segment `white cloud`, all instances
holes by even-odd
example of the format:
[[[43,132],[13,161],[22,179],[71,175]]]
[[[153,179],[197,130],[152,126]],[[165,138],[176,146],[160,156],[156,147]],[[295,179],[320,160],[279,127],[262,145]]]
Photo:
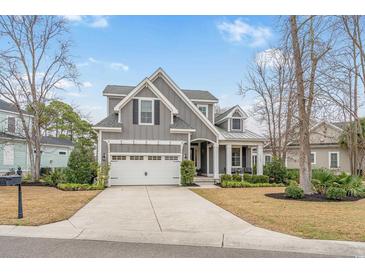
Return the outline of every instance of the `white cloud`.
[[[284,57],[283,52],[279,49],[272,48],[261,52],[257,53],[255,59],[256,63],[261,66],[265,66],[274,67],[284,63]]]
[[[267,41],[272,35],[271,29],[269,27],[255,26],[249,24],[245,22],[241,19],[237,19],[233,22],[222,22],[217,25],[218,30],[220,31],[224,38],[231,42],[248,42],[250,46],[254,47],[259,46],[265,45]]]
[[[65,18],[65,19],[69,21],[76,22],[81,22],[82,20],[82,16],[78,15],[67,15],[63,17]]]
[[[112,63],[111,62],[110,67],[115,70],[119,70],[128,71],[129,69],[130,68],[126,65],[122,63]]]
[[[66,80],[60,80],[55,86],[56,88],[63,89],[67,89],[75,86],[75,85],[72,81]]]
[[[89,62],[94,63],[98,63],[98,61],[92,57],[89,57],[88,60]]]
[[[85,96],[85,94],[78,92],[69,92],[65,93],[65,96],[72,97],[81,97]]]
[[[104,28],[109,26],[107,25],[109,25],[107,20],[106,17],[102,16],[95,16],[93,20],[89,24],[91,27],[96,28]]]
[[[82,87],[89,88],[93,86],[91,82],[87,81],[82,83]]]
[[[82,24],[82,25],[94,28],[105,28],[109,26],[108,18],[105,16],[90,16],[72,15],[67,15],[62,17],[66,18],[65,19],[73,23],[78,24]]]

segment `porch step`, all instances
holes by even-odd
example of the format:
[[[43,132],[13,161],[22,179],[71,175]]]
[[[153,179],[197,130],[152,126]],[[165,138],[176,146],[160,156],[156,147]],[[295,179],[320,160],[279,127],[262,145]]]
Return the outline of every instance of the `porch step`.
[[[216,180],[213,179],[215,178],[209,177],[194,177],[194,181],[192,181],[196,184],[201,185],[207,185],[214,184]]]

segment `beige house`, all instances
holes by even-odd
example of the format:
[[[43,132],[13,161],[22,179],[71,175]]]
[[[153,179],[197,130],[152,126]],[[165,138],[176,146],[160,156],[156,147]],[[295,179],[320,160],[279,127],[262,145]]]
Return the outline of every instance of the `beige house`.
[[[310,133],[311,155],[312,168],[327,168],[333,170],[335,173],[344,171],[348,173],[351,171],[350,166],[349,154],[347,149],[342,148],[339,144],[339,138],[346,123],[331,123],[326,121],[322,121],[313,126]],[[288,145],[288,150],[285,163],[287,168],[299,168],[299,146],[298,142],[294,141]],[[270,161],[271,159],[270,149],[265,149],[265,161]]]

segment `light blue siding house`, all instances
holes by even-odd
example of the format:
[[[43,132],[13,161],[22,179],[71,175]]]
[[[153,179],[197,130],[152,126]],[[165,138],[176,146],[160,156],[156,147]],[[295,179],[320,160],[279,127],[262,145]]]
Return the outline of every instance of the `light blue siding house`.
[[[11,169],[17,169],[19,166],[25,172],[30,171],[29,155],[22,125],[16,108],[11,104],[0,99],[0,173],[8,172]],[[54,168],[67,166],[68,159],[73,147],[73,143],[69,140],[62,139],[48,136],[44,136],[42,139],[41,154],[41,167],[47,167]],[[27,122],[31,123],[32,116],[27,113]]]

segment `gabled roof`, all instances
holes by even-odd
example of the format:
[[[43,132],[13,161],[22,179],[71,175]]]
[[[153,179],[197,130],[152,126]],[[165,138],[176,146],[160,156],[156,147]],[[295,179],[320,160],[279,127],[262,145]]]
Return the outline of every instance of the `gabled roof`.
[[[246,129],[242,132],[229,132],[224,129],[221,128],[216,126],[216,127],[220,133],[223,138],[223,140],[234,140],[253,141],[264,141],[267,139],[263,136]]]
[[[74,146],[73,142],[71,140],[60,138],[49,136],[43,136],[41,140],[41,144],[53,145],[64,146]]]
[[[105,118],[96,124],[95,123],[94,128],[102,127],[109,128],[121,128],[122,124],[118,122],[118,114],[116,113],[112,113]]]
[[[200,101],[198,100],[207,101],[214,101],[218,102],[218,99],[214,96],[208,91],[204,90],[181,89],[182,92],[191,100]],[[128,95],[136,86],[116,85],[108,85],[104,88],[103,93],[104,96],[109,96],[124,97]]]
[[[312,131],[317,128],[323,124],[325,124],[339,131],[343,131],[343,128],[341,128],[337,126],[333,123],[331,123],[326,121],[323,121],[319,122],[316,124],[311,128],[310,127],[310,131]]]
[[[219,132],[215,127],[201,111],[192,102],[187,96],[186,94],[181,91],[181,90],[176,84],[166,73],[162,68],[158,68],[149,78],[152,82],[158,77],[162,77],[166,82],[176,93],[186,104],[211,131],[218,137],[219,137]]]
[[[139,92],[144,88],[146,87],[150,89],[157,97],[161,99],[161,103],[162,101],[166,106],[173,114],[177,114],[179,112],[178,111],[174,105],[160,92],[148,78],[146,78],[138,85],[125,97],[114,107],[114,111],[118,111],[123,107]]]
[[[239,111],[241,113],[242,117],[243,118],[247,118],[248,116],[244,110],[238,105],[236,105],[232,107],[220,114],[216,115],[215,119],[216,123],[217,124],[222,122],[229,118],[231,118],[235,111]]]
[[[18,111],[16,107],[12,104],[5,101],[1,99],[0,100],[0,110],[3,110],[9,112],[18,113]],[[24,110],[23,109],[23,113],[29,115],[30,115],[30,113]]]

